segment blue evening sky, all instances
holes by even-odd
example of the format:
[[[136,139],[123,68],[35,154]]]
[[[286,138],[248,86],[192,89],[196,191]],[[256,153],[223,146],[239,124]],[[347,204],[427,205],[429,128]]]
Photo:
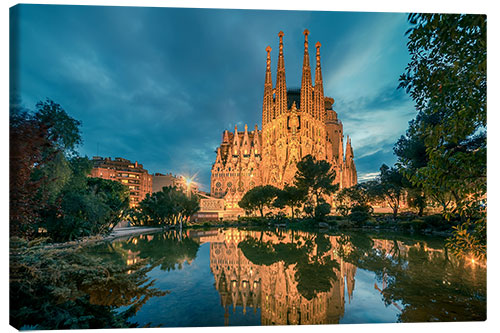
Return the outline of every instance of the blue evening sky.
[[[37,101],[49,98],[60,104],[72,117],[82,121],[83,144],[79,149],[81,155],[121,157],[142,163],[150,173],[196,174],[202,189],[208,190],[210,182],[210,168],[215,159],[215,149],[220,143],[223,130],[248,125],[251,130],[257,123],[261,129],[261,115],[266,56],[265,46],[271,45],[273,80],[275,84],[278,46],[278,31],[284,31],[284,52],[287,84],[289,88],[300,87],[303,52],[303,29],[309,29],[311,64],[314,76],[314,44],[320,40],[325,94],[335,99],[334,107],[344,125],[344,133],[351,137],[360,181],[374,176],[383,162],[391,166],[395,161],[392,149],[395,142],[406,130],[408,123],[415,115],[413,103],[403,90],[397,90],[398,80],[409,60],[405,32],[409,27],[406,14],[396,13],[195,9],[87,6],[19,5],[11,9],[11,94],[20,99],[23,106],[33,109]]]

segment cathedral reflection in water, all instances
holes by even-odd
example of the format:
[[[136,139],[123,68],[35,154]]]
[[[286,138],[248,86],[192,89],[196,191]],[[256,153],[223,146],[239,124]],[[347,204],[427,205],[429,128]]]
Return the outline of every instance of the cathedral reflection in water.
[[[342,260],[336,253],[341,245],[337,243],[338,236],[326,236],[332,246],[322,257],[329,257],[339,263],[339,269],[333,268],[337,278],[332,280],[332,285],[329,291],[316,293],[312,299],[308,299],[298,291],[296,277],[296,264],[286,265],[282,260],[268,265],[257,265],[248,260],[238,246],[240,242],[250,237],[263,242],[278,243],[284,244],[303,241],[308,234],[300,232],[278,234],[268,232],[239,230],[235,229],[225,230],[215,230],[190,233],[190,237],[198,238],[201,243],[210,242],[210,267],[215,279],[215,285],[220,295],[221,303],[225,310],[225,323],[228,324],[230,313],[235,311],[237,306],[243,307],[243,312],[261,310],[261,325],[327,324],[338,324],[344,313],[345,296],[351,301],[354,286],[355,266]],[[309,255],[313,256],[317,254],[317,245]]]

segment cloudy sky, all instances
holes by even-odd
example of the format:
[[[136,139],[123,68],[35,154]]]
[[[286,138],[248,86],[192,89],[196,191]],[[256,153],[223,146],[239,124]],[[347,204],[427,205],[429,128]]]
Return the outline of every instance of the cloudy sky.
[[[266,56],[265,46],[271,45],[273,81],[276,73],[279,30],[284,31],[284,50],[287,84],[289,88],[300,87],[303,50],[303,29],[309,29],[310,53],[314,54],[313,44],[320,40],[325,94],[335,99],[334,107],[344,125],[344,133],[351,137],[360,181],[376,174],[382,163],[392,165],[395,161],[392,150],[395,141],[405,132],[409,120],[416,116],[413,104],[404,91],[397,89],[399,75],[403,73],[409,59],[405,34],[408,27],[405,13],[378,13],[234,10],[84,6],[19,5],[11,9],[11,95],[21,99],[23,106],[33,109],[37,101],[49,98],[60,104],[72,117],[82,121],[83,144],[79,149],[81,155],[122,157],[141,163],[151,173],[196,174],[203,189],[209,188],[211,166],[224,129],[233,130],[235,123],[240,129],[247,123],[251,129],[257,124],[261,127],[261,115]]]

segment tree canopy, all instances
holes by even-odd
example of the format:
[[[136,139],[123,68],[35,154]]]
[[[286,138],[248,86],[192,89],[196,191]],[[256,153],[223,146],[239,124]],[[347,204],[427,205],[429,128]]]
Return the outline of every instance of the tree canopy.
[[[302,204],[306,201],[307,197],[307,193],[304,189],[293,186],[285,185],[283,189],[278,192],[278,196],[273,205],[280,208],[287,206],[291,208],[291,215],[293,219],[295,216],[295,208],[299,209]]]
[[[198,196],[194,196],[188,197],[184,191],[172,186],[163,187],[161,191],[146,195],[145,199],[142,200],[135,211],[131,212],[131,218],[133,223],[144,225],[150,225],[163,226],[175,224],[185,220],[200,209]]]
[[[264,215],[264,208],[270,209],[278,195],[279,189],[271,185],[267,185],[263,186],[257,186],[247,191],[237,205],[247,211],[253,211],[258,210],[262,218]]]
[[[88,158],[78,156],[75,149],[82,141],[79,127],[81,123],[70,116],[59,104],[47,99],[47,101],[37,103],[34,111],[13,106],[10,111],[10,235],[32,239],[41,236],[48,237],[53,241],[66,241],[85,236],[107,233],[121,219],[123,211],[128,206],[129,200],[128,189],[120,183],[109,180],[88,178],[93,165]]]
[[[295,177],[295,186],[308,194],[309,200],[309,204],[306,204],[305,211],[312,215],[317,219],[320,219],[330,212],[331,206],[325,201],[324,196],[333,194],[338,190],[339,186],[338,184],[334,184],[336,173],[332,168],[331,164],[324,160],[316,160],[316,158],[311,155],[306,155],[302,160],[297,163],[297,171]]]
[[[454,215],[460,216],[464,222],[461,229],[479,245],[470,247],[469,250],[480,256],[485,254],[485,243],[486,153],[486,15],[414,14],[409,14],[409,21],[412,26],[407,33],[409,38],[408,47],[411,58],[405,73],[400,76],[400,87],[406,89],[414,101],[418,113],[405,135],[396,144],[395,151],[405,174],[413,184],[418,186],[446,208],[449,201],[453,199],[453,210],[445,213],[450,218]]]

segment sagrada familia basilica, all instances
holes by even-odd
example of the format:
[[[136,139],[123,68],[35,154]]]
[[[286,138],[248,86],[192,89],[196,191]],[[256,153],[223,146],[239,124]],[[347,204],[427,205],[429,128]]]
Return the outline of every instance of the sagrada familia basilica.
[[[316,66],[313,86],[309,56],[308,30],[305,30],[304,51],[301,88],[296,90],[287,90],[283,50],[283,32],[279,32],[279,53],[275,87],[273,88],[271,69],[271,47],[266,47],[267,55],[262,114],[262,131],[256,125],[253,131],[249,131],[247,124],[241,132],[235,125],[234,134],[225,129],[222,136],[222,143],[217,149],[217,155],[211,171],[211,197],[224,198],[227,203],[237,203],[246,191],[256,186],[270,184],[281,188],[286,184],[292,184],[297,169],[296,163],[309,154],[320,160],[328,161],[336,173],[336,181],[342,189],[357,184],[357,176],[351,141],[347,136],[344,154],[344,143],[343,126],[332,106],[334,102],[333,98],[324,96],[323,83],[320,56],[320,43],[316,42]]]

